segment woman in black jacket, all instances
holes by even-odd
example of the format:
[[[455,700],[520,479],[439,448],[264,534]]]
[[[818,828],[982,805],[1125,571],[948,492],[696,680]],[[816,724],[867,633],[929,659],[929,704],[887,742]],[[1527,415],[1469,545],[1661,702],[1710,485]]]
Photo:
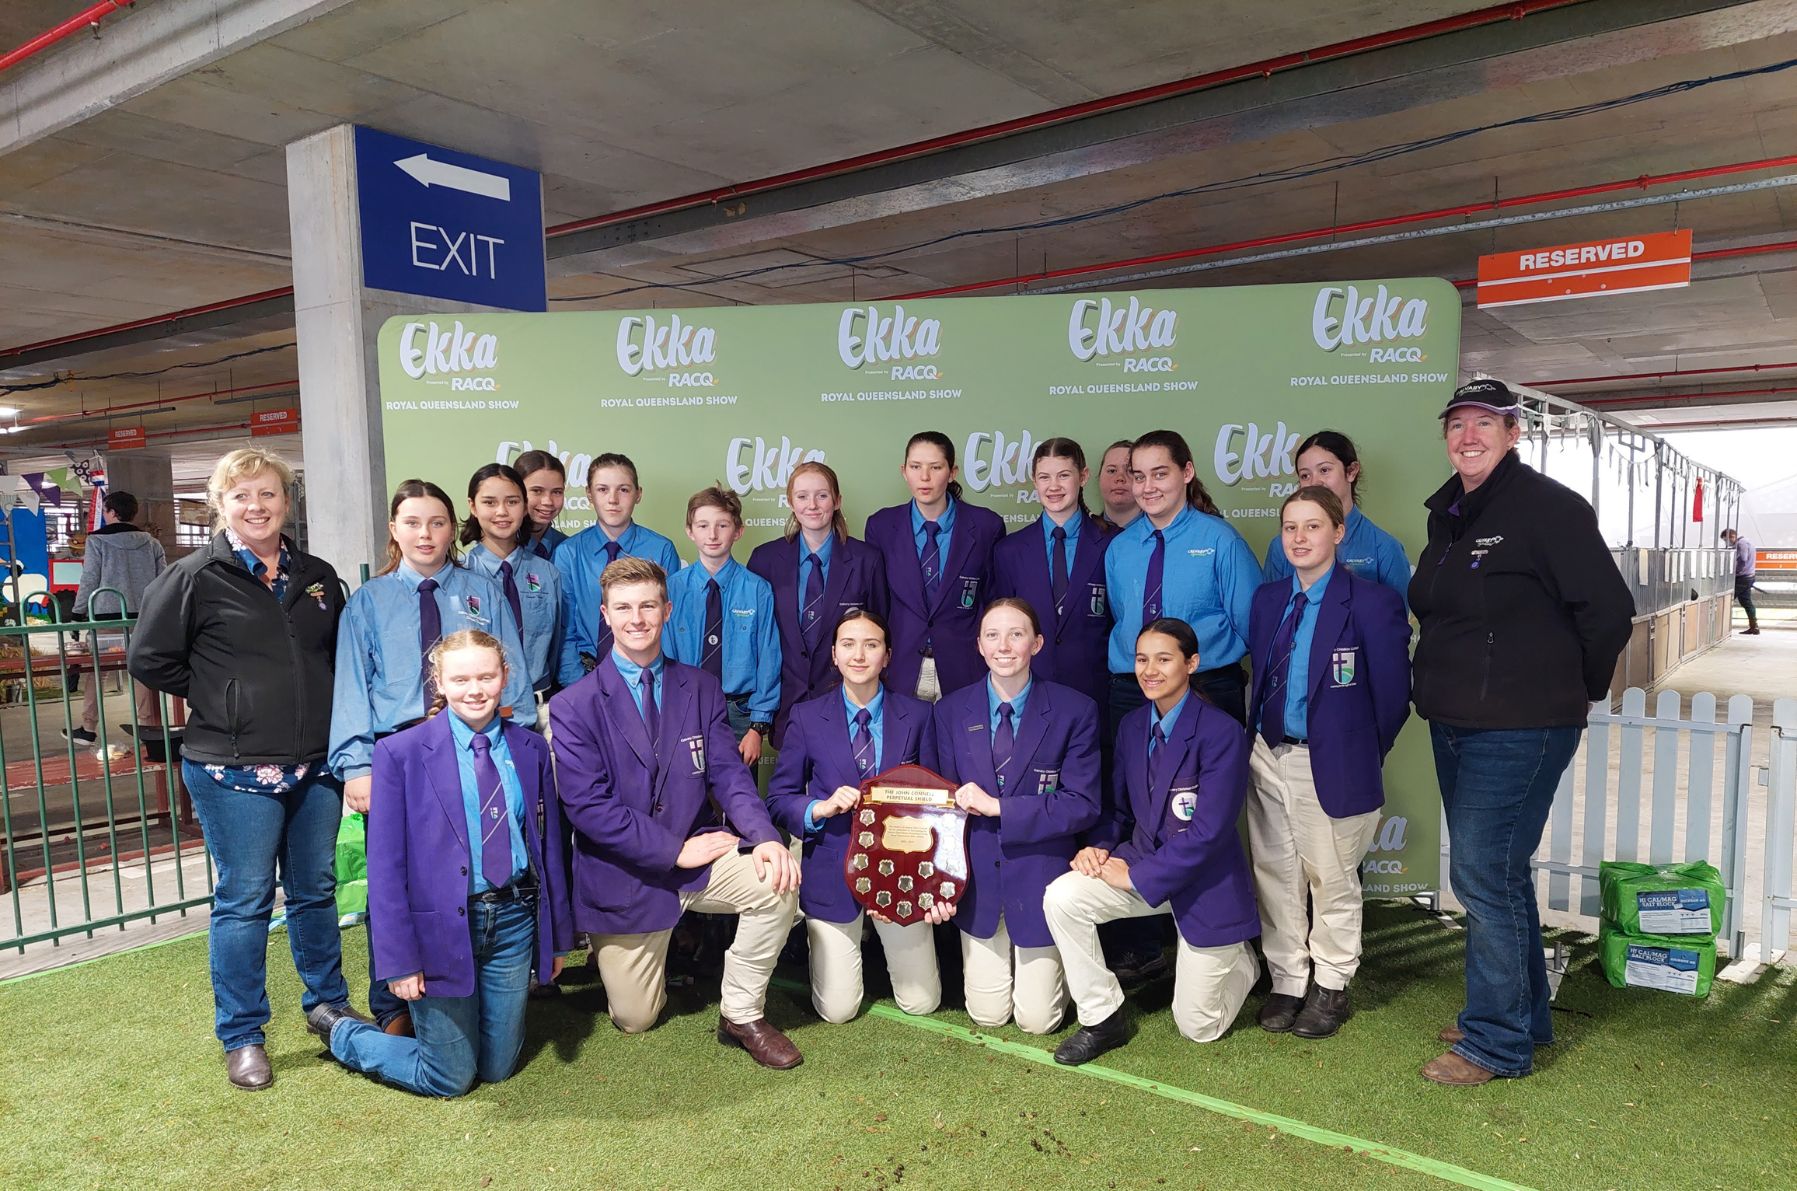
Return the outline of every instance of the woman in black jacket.
[[[1606,699],[1617,659],[1630,636],[1634,604],[1584,497],[1524,465],[1513,451],[1520,435],[1517,398],[1506,385],[1489,379],[1462,385],[1441,415],[1449,460],[1457,474],[1428,499],[1428,540],[1408,590],[1421,632],[1412,667],[1412,701],[1430,729],[1450,840],[1450,881],[1467,914],[1466,1006],[1457,1023],[1440,1032],[1453,1049],[1424,1065],[1423,1076],[1442,1084],[1467,1085],[1531,1073],[1534,1048],[1553,1041],[1548,988],[1530,860],[1539,843],[1560,777],[1575,752],[1593,700]]]
[[[262,1030],[269,1018],[265,961],[277,868],[281,876],[289,944],[302,982],[309,1027],[323,1034],[348,1008],[334,901],[334,846],[341,811],[342,787],[325,769],[337,629],[344,598],[332,566],[297,550],[283,534],[294,475],[278,454],[242,448],[220,458],[207,488],[219,530],[208,545],[172,565],[149,586],[129,651],[128,668],[137,680],[189,702],[181,773],[200,820],[217,874],[209,936],[216,1032],[224,1047],[230,1083],[250,1091],[273,1083]]]

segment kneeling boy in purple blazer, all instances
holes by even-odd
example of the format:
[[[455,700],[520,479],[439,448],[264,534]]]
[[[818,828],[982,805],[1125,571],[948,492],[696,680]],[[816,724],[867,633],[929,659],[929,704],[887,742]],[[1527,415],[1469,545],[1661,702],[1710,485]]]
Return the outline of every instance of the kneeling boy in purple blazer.
[[[649,1030],[664,1006],[668,939],[683,910],[739,915],[738,929],[724,963],[719,1042],[745,1048],[762,1065],[783,1070],[801,1063],[799,1050],[763,1016],[767,986],[796,911],[799,869],[770,820],[726,719],[723,686],[706,671],[662,656],[662,629],[670,614],[665,571],[648,560],[626,557],[606,566],[599,579],[612,648],[593,670],[551,701],[550,722],[564,812],[573,830],[573,911],[576,928],[590,932],[614,1025],[628,1034]]]

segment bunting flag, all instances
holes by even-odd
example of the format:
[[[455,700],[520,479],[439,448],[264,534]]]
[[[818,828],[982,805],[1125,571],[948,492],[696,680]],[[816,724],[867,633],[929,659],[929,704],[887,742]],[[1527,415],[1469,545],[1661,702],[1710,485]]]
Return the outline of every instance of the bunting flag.
[[[1700,523],[1704,520],[1703,511],[1704,493],[1705,489],[1703,480],[1700,475],[1696,483],[1693,507],[1692,520]]]

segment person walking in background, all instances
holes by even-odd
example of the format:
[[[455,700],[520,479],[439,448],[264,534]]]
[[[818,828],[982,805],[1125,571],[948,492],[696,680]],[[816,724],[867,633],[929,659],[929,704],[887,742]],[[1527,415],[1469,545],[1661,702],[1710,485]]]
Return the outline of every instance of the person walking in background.
[[[117,619],[140,612],[147,587],[167,566],[163,546],[156,538],[133,524],[140,508],[137,498],[127,491],[110,492],[103,500],[103,527],[87,535],[80,580],[75,599],[75,618],[87,620]],[[103,635],[96,631],[90,639],[94,663],[79,727],[64,730],[64,735],[80,743],[96,743],[101,700],[100,657],[104,646]],[[135,724],[128,727],[140,740],[147,741],[161,724],[157,694],[146,685],[133,679]],[[118,637],[106,634],[115,644]]]
[[[263,1033],[270,1016],[265,972],[277,875],[283,888],[287,943],[304,987],[300,1004],[308,1014],[325,1005],[349,1013],[334,895],[335,844],[342,807],[342,787],[326,766],[338,629],[344,605],[341,584],[330,564],[302,552],[283,534],[295,475],[280,456],[255,448],[228,452],[217,462],[206,490],[218,530],[211,542],[168,567],[148,588],[127,659],[133,678],[189,702],[181,770],[217,874],[208,933],[216,1033],[224,1048],[228,1080],[242,1090],[259,1090],[274,1082]]]
[[[1526,466],[1514,450],[1520,436],[1519,402],[1503,382],[1484,378],[1460,387],[1441,414],[1446,451],[1455,474],[1428,499],[1428,540],[1408,592],[1421,632],[1411,671],[1416,712],[1428,721],[1450,841],[1450,883],[1467,913],[1465,1010],[1440,1036],[1453,1048],[1422,1067],[1423,1077],[1446,1085],[1472,1085],[1531,1073],[1535,1048],[1554,1041],[1532,864],[1561,775],[1573,757],[1594,700],[1607,699],[1617,660],[1630,637],[1634,602],[1602,536],[1594,510],[1579,494]]]
[[[1748,626],[1743,635],[1759,635],[1760,631],[1757,624],[1757,613],[1752,595],[1757,568],[1756,553],[1752,543],[1734,528],[1724,529],[1722,538],[1735,551],[1734,584],[1735,600],[1747,616]]]

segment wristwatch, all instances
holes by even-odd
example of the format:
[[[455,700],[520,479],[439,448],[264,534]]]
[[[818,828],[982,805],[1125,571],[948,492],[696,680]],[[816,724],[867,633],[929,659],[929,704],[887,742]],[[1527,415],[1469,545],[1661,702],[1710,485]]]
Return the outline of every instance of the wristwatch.
[[[770,735],[772,726],[771,722],[765,721],[754,721],[749,724],[749,729],[756,732],[764,738]]]

